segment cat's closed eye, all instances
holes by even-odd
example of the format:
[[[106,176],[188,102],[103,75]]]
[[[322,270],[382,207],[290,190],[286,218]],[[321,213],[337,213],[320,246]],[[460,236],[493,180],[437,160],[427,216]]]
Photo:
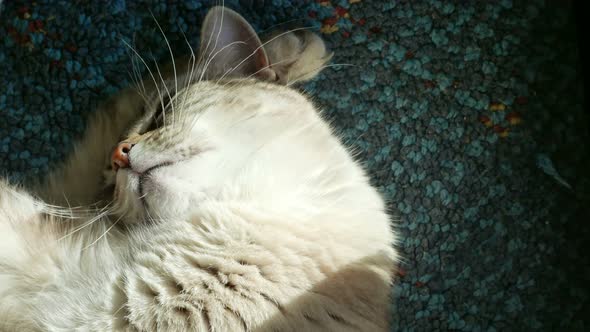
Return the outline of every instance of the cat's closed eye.
[[[175,97],[173,94],[167,94],[157,105],[156,111],[154,113],[151,119],[150,125],[146,128],[145,132],[153,131],[161,127],[164,123],[164,114],[165,110],[167,110],[171,103],[171,98]]]

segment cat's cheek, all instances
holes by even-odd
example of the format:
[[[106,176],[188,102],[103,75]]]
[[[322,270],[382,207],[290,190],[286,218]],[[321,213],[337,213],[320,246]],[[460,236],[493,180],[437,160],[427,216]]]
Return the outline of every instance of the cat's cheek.
[[[201,203],[207,196],[197,191],[193,186],[193,191],[188,191],[184,188],[179,187],[164,181],[157,182],[153,181],[146,187],[145,194],[145,199],[147,211],[149,215],[156,216],[160,219],[167,220],[182,220],[195,211],[198,210]]]
[[[148,214],[162,220],[162,221],[171,220],[182,219],[189,207],[189,202],[185,199],[177,195],[164,194],[161,189],[156,193],[151,193],[151,195],[146,196],[146,206],[148,210]]]

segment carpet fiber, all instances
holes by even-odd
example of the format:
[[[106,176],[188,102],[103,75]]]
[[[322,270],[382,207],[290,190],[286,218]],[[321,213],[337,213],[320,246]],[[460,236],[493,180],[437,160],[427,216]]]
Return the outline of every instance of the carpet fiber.
[[[399,246],[404,258],[393,300],[393,331],[459,330],[466,331],[545,330],[590,330],[588,285],[590,281],[589,258],[582,249],[582,241],[589,236],[590,161],[588,123],[583,106],[582,82],[572,7],[569,1],[486,1],[246,0],[225,3],[245,16],[259,31],[284,22],[280,27],[310,26],[321,34],[335,54],[334,63],[353,65],[329,67],[319,78],[305,86],[350,145],[357,148],[375,183],[389,200],[389,207],[400,219],[396,226],[403,238]],[[159,21],[178,54],[189,53],[181,30],[196,47],[201,20],[212,1],[46,1],[26,2],[6,0],[0,16],[0,170],[17,182],[41,176],[70,151],[72,142],[81,135],[86,118],[105,97],[130,84],[131,58],[123,40],[130,41],[145,58],[165,59],[169,53],[150,13]]]

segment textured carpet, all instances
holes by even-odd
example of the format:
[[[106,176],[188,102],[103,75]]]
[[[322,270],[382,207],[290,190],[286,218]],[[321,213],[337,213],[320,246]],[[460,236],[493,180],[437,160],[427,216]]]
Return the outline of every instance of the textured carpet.
[[[588,123],[584,109],[575,26],[570,2],[518,1],[419,1],[405,2],[357,0],[324,1],[282,0],[226,1],[260,30],[288,21],[290,26],[312,26],[321,33],[336,55],[333,62],[355,65],[331,67],[306,87],[350,144],[356,147],[379,188],[388,199],[391,210],[401,218],[396,229],[404,236],[399,248],[405,258],[394,295],[393,331],[457,330],[470,331],[541,330],[589,330],[589,303],[590,261],[581,246],[590,233],[590,163]],[[42,176],[53,163],[62,160],[84,128],[85,118],[103,98],[130,84],[131,59],[121,38],[132,42],[145,58],[165,59],[168,52],[148,8],[162,25],[178,54],[188,53],[181,31],[197,46],[199,25],[210,2],[188,1],[38,1],[34,2],[6,1],[0,17],[0,170],[18,181]]]

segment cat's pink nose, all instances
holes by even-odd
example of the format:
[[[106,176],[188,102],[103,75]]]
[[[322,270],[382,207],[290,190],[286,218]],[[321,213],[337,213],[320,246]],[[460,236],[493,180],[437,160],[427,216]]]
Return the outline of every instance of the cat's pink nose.
[[[113,170],[117,171],[120,168],[126,168],[130,167],[129,154],[133,146],[133,144],[125,142],[121,142],[114,150],[111,156],[111,163]]]

